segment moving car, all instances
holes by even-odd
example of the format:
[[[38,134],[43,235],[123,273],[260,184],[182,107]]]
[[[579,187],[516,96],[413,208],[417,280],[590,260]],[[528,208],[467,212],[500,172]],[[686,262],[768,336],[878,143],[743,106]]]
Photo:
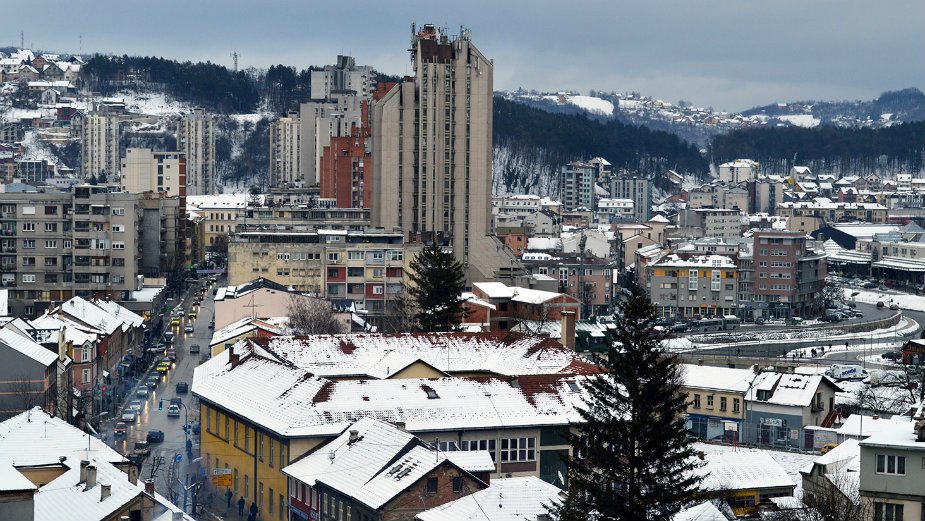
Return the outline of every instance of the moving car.
[[[136,396],[142,398],[147,398],[149,395],[149,389],[146,387],[139,387],[136,391]],[[156,381],[154,386],[156,387]]]
[[[200,353],[200,345],[198,344],[192,344],[189,349],[190,353],[192,354],[196,354]]]
[[[148,456],[150,453],[150,444],[146,441],[138,441],[134,443],[133,454],[141,456]]]
[[[190,310],[188,314],[188,318],[191,319],[196,319],[198,315],[196,310]]]
[[[826,370],[824,374],[838,381],[845,380],[862,380],[869,376],[867,371],[862,366],[853,364],[833,364],[830,369]]]
[[[148,432],[146,439],[147,443],[159,443],[164,441],[164,432],[159,430],[153,430]]]
[[[172,326],[176,326],[180,325],[181,321],[181,318],[176,316],[171,318],[171,324]]]
[[[882,301],[878,301],[876,305],[877,308],[881,308],[885,307],[885,303]]]
[[[154,389],[156,388],[159,381],[159,377],[148,377],[148,378],[145,382],[146,387],[149,389]]]
[[[131,423],[135,423],[137,419],[137,416],[135,412],[131,411],[126,411],[122,414],[121,419],[122,422]]]
[[[193,324],[191,323],[187,323],[184,329],[184,332],[187,333],[192,333],[194,330]]]
[[[170,348],[165,351],[166,356],[171,362],[176,361],[176,349],[174,348]]]
[[[868,281],[870,282],[865,282],[862,286],[863,288],[868,289],[873,289],[878,287],[878,284],[874,282]]]
[[[183,381],[176,383],[176,393],[179,394],[184,394],[188,393],[188,383],[186,382],[181,382]]]
[[[141,411],[143,407],[142,402],[141,400],[132,400],[128,406],[128,410],[137,413]]]
[[[900,309],[897,303],[892,303],[889,305],[889,309],[892,310],[898,310]]]
[[[171,404],[168,408],[167,415],[169,417],[179,417],[180,413],[180,408],[179,406],[175,404]]]
[[[160,362],[156,368],[157,372],[162,374],[167,373],[170,367],[170,362],[166,363],[166,364],[162,362],[161,364]]]
[[[113,432],[114,436],[125,436],[127,431],[127,424],[123,422],[117,422],[114,428]]]
[[[176,335],[172,332],[165,332],[164,335],[164,339],[165,343],[171,344],[175,341]]]

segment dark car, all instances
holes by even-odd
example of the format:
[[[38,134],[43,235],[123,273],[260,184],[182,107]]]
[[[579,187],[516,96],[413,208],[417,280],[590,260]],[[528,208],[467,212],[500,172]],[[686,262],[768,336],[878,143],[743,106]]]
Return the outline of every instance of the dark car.
[[[147,433],[146,439],[148,443],[159,443],[164,441],[165,436],[163,431],[159,430],[152,430]]]
[[[684,332],[688,330],[688,328],[687,324],[683,323],[678,323],[671,326],[671,330],[674,332]]]
[[[189,349],[190,354],[199,354],[201,348],[199,344],[192,344]]]
[[[179,394],[184,394],[188,393],[189,387],[187,382],[181,382],[183,381],[176,383],[176,393]]]

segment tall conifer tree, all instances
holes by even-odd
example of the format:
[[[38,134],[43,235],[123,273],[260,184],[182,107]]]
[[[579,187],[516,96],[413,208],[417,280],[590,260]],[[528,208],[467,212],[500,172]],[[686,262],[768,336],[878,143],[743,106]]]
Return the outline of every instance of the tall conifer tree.
[[[411,272],[408,276],[413,284],[407,289],[415,303],[418,326],[425,331],[450,331],[461,322],[463,317],[463,307],[461,295],[465,287],[465,275],[463,267],[454,257],[452,253],[446,252],[435,243],[425,247],[410,263]]]

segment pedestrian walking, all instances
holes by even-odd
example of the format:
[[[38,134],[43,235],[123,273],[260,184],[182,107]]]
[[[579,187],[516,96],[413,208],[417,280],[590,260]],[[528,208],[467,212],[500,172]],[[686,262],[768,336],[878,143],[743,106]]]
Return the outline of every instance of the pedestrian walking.
[[[226,509],[229,513],[230,512],[233,495],[229,486],[226,490]]]
[[[239,518],[243,517],[246,502],[243,496],[241,496],[237,503],[238,507],[238,512]]]
[[[249,521],[256,521],[259,509],[255,502],[252,501],[252,502],[249,508]]]

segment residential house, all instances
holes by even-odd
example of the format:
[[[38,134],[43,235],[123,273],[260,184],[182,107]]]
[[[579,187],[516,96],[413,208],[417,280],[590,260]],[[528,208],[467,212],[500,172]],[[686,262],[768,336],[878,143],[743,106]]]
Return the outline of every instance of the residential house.
[[[873,516],[875,520],[894,520],[921,519],[925,514],[925,467],[922,463],[925,458],[925,406],[920,405],[911,421],[880,432],[860,442],[860,492],[862,499],[872,504]]]
[[[686,424],[692,435],[700,439],[725,441],[730,443],[740,440],[746,423],[745,410],[746,394],[755,375],[751,370],[688,364],[682,364],[683,382],[682,389],[687,393]]]
[[[472,284],[472,292],[475,297],[493,305],[495,309],[489,320],[489,331],[507,331],[523,320],[538,321],[561,321],[563,311],[571,311],[580,319],[581,307],[580,303],[576,298],[566,294],[538,290],[513,286],[508,286],[501,282],[482,282]]]
[[[280,513],[286,507],[298,517],[305,519],[343,519],[363,521],[413,521],[418,514],[488,487],[488,474],[494,471],[494,463],[487,451],[463,452],[444,452],[419,438],[392,425],[369,417],[357,420],[338,436],[306,456],[283,468],[282,472],[288,477],[288,487],[282,491],[269,488],[266,515],[272,518],[278,497]],[[283,501],[283,494],[288,495],[288,501]]]
[[[504,478],[493,480],[489,487],[459,498],[422,512],[415,517],[416,521],[456,521],[460,520],[483,521],[519,521],[541,519],[548,514],[549,507],[561,502],[562,490],[533,476],[518,478]]]
[[[53,414],[57,414],[58,403],[57,352],[46,349],[31,338],[11,328],[0,328],[0,417],[7,418],[37,406]]]
[[[756,514],[759,505],[767,505],[773,498],[792,497],[796,488],[796,484],[786,471],[767,451],[752,449],[743,449],[735,451],[717,451],[707,444],[695,444],[694,449],[704,451],[704,464],[694,472],[703,477],[701,487],[707,496],[714,496],[728,504],[737,516],[748,516]]]
[[[826,376],[763,372],[756,376],[747,396],[749,412],[746,427],[742,439],[750,443],[756,443],[778,447],[789,447],[810,449],[814,447],[813,430],[805,428],[809,426],[831,427],[838,415],[835,406],[835,394],[843,390]]]
[[[737,293],[738,267],[735,256],[711,254],[698,255],[682,254],[670,254],[648,265],[646,279],[650,300],[658,309],[661,316],[668,317],[678,317],[713,316],[720,317],[736,314],[738,305]]]

